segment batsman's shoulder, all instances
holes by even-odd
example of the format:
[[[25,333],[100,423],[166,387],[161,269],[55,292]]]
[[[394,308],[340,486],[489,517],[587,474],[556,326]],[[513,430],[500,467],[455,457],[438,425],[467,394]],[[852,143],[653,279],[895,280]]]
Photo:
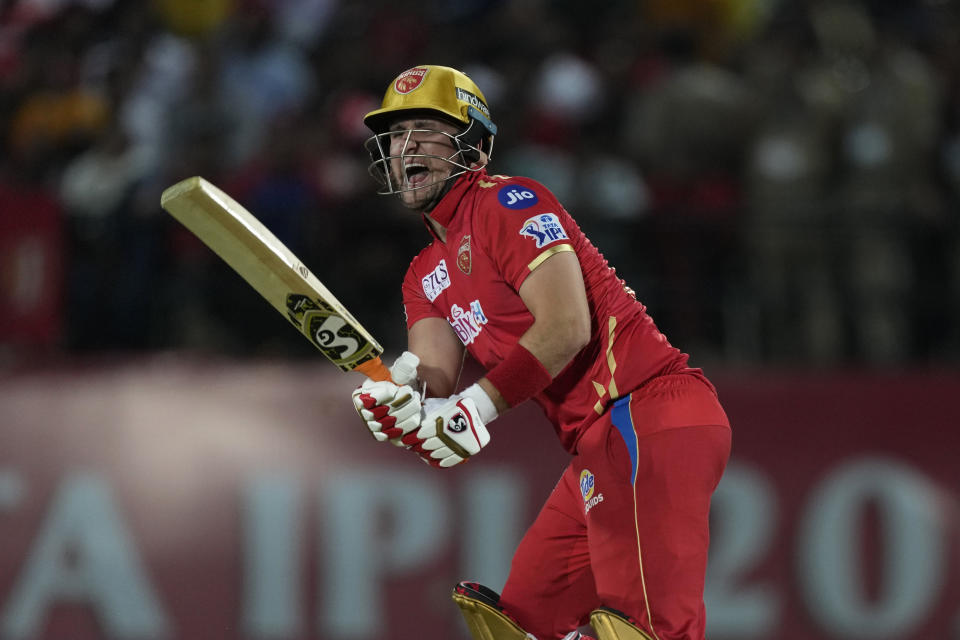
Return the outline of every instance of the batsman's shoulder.
[[[431,271],[436,268],[438,261],[443,259],[444,255],[443,247],[435,240],[419,251],[410,261],[406,270],[407,277],[414,276],[418,278]]]
[[[419,267],[421,267],[426,259],[425,254],[428,253],[426,248],[425,248],[412,257],[407,267],[406,272],[408,274],[412,273],[416,273]]]
[[[554,195],[541,183],[531,178],[516,176],[494,175],[478,181],[480,189],[480,196],[487,210],[507,214],[522,214],[537,211],[544,206],[555,209],[559,206]]]

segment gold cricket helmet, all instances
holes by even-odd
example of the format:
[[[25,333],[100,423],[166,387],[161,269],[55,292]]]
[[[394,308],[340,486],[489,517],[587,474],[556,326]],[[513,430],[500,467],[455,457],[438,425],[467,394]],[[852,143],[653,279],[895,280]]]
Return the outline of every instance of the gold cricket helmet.
[[[386,91],[380,108],[370,112],[364,118],[364,123],[376,134],[385,133],[391,121],[407,112],[416,113],[429,113],[463,125],[468,128],[475,122],[480,124],[484,130],[478,138],[496,135],[497,128],[490,118],[490,112],[485,98],[479,88],[466,74],[450,67],[434,65],[420,65],[400,73]]]

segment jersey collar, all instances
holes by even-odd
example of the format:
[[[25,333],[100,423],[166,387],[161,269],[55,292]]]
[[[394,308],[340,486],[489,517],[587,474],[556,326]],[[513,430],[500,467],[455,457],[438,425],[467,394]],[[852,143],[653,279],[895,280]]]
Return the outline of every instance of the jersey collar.
[[[463,199],[477,181],[487,176],[485,168],[474,171],[469,171],[461,175],[449,192],[442,197],[440,201],[429,214],[432,219],[447,229],[454,218]],[[436,236],[428,221],[423,221],[432,235]]]

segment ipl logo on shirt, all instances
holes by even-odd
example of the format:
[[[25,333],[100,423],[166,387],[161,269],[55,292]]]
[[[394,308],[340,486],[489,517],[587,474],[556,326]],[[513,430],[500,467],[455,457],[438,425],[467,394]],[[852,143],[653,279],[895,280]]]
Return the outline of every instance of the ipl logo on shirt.
[[[535,240],[538,249],[555,241],[569,239],[558,218],[554,213],[544,213],[528,219],[524,222],[519,234]]]
[[[603,497],[602,493],[595,493],[595,484],[596,480],[594,474],[587,469],[583,469],[580,474],[579,479],[580,490],[585,504],[585,514],[589,512],[592,508],[603,501]]]

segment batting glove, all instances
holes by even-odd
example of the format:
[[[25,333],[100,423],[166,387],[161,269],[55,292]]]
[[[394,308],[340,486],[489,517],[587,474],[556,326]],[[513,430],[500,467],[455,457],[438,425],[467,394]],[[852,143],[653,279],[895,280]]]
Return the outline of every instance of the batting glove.
[[[399,386],[391,382],[369,380],[353,392],[353,403],[358,413],[374,437],[380,442],[400,437],[419,427],[421,410],[420,394],[407,385]]]
[[[419,359],[410,352],[404,352],[391,367],[391,374],[394,381],[380,381],[366,380],[352,395],[354,406],[373,436],[379,441],[390,440],[401,447],[399,438],[419,427],[422,404],[420,395],[411,385],[416,383],[416,369]]]
[[[442,399],[431,398],[424,401],[419,429],[404,436],[401,440],[404,445],[418,453],[425,462],[433,466],[444,468],[459,464],[476,454],[489,443],[490,437],[484,418],[488,422],[496,417],[496,411],[487,395],[475,385],[461,394]],[[472,397],[478,392],[483,395],[479,397]]]

